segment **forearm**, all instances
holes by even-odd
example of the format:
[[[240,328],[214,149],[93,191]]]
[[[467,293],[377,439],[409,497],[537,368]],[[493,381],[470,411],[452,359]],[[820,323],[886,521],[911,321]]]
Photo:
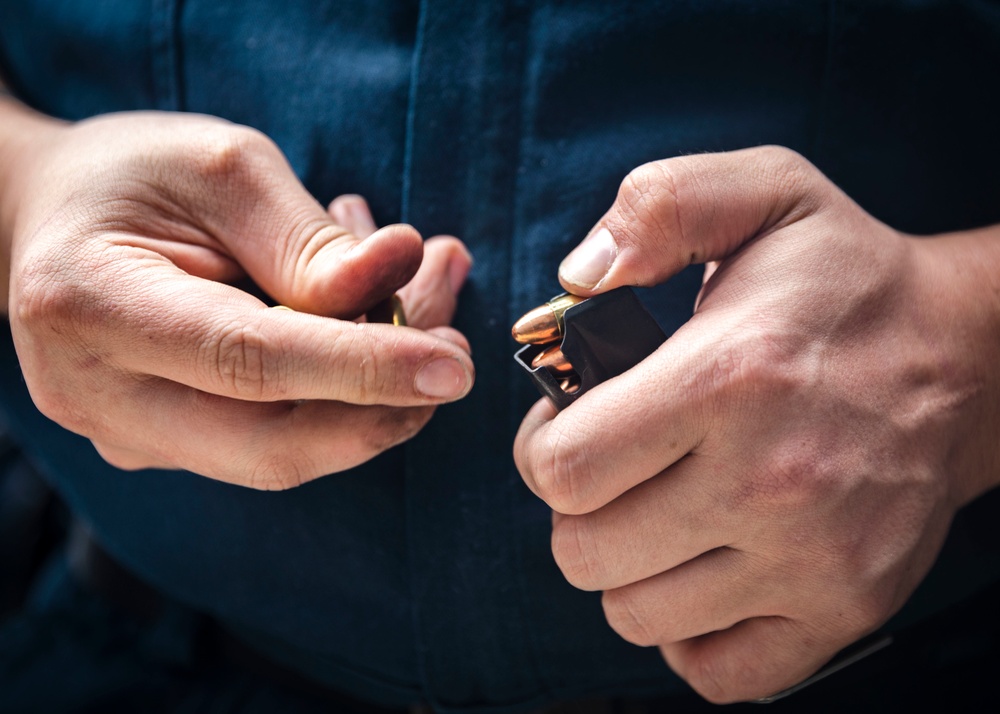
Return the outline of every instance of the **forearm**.
[[[7,313],[8,303],[12,240],[15,230],[17,209],[21,202],[24,183],[25,162],[29,161],[34,147],[44,146],[44,136],[60,126],[60,122],[33,111],[11,96],[0,81],[0,312]]]

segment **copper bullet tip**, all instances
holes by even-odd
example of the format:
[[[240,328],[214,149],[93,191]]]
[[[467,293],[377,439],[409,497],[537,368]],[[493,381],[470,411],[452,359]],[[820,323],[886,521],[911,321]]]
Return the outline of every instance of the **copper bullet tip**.
[[[559,346],[551,346],[536,355],[531,364],[535,368],[543,367],[547,368],[556,375],[565,375],[573,373],[574,369],[572,364],[566,358]]]
[[[551,308],[546,304],[533,309],[520,318],[514,325],[511,333],[514,340],[523,344],[543,344],[557,340],[561,336],[558,323]]]
[[[562,391],[568,394],[573,394],[579,390],[581,386],[580,378],[575,374],[560,381],[560,387]]]
[[[563,333],[563,315],[568,308],[585,300],[586,298],[569,294],[563,294],[554,298],[543,305],[533,309],[520,318],[514,325],[511,333],[514,340],[522,344],[544,344],[555,341],[561,338]]]

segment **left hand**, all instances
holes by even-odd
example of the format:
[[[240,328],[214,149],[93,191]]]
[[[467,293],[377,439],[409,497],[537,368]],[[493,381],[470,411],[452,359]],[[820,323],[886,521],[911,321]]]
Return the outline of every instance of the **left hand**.
[[[920,239],[897,232],[869,216],[800,156],[785,149],[766,148],[672,159],[639,167],[627,178],[613,207],[561,267],[561,281],[569,291],[587,296],[623,285],[657,285],[691,263],[722,261],[705,284],[694,317],[642,364],[590,391],[559,414],[543,399],[526,416],[515,443],[515,460],[528,486],[554,509],[552,553],[569,582],[584,590],[601,590],[609,624],[631,643],[659,647],[668,664],[705,698],[720,703],[768,696],[804,679],[846,645],[879,627],[901,607],[935,560],[955,510],[1000,481],[1000,281],[1000,231],[993,229]]]
[[[469,257],[455,238],[423,242],[414,228],[400,224],[376,231],[359,198],[353,204],[365,227],[361,238],[342,226],[303,188],[278,146],[261,132],[208,116],[165,112],[125,112],[62,125],[7,100],[0,102],[0,265],[9,267],[10,330],[31,398],[44,415],[90,440],[105,459],[119,468],[181,468],[233,484],[262,489],[283,489],[358,465],[415,435],[431,417],[435,406],[463,397],[471,387],[475,374],[464,336],[447,326]],[[353,322],[398,290],[410,304],[410,328]],[[234,284],[248,278],[289,311],[272,311],[257,295]]]

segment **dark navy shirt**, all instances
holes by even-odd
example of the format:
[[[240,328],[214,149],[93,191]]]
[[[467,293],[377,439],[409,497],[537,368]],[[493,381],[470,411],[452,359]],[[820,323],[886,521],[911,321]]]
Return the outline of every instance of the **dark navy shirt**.
[[[557,291],[556,266],[609,206],[624,175],[638,164],[679,154],[778,143],[801,151],[871,213],[898,229],[926,233],[1000,222],[1000,137],[994,108],[1000,73],[1000,4],[983,0],[808,0],[452,2],[448,0],[339,2],[315,0],[12,0],[0,2],[0,70],[19,97],[45,112],[72,119],[115,111],[152,108],[213,114],[262,129],[280,145],[307,188],[322,202],[347,191],[366,195],[379,222],[408,221],[424,234],[453,233],[468,242],[476,261],[454,322],[472,343],[478,382],[467,399],[442,408],[418,437],[359,468],[280,493],[255,492],[182,472],[120,473],[103,462],[87,441],[59,429],[31,407],[7,334],[0,345],[2,406],[14,432],[45,466],[48,476],[116,557],[161,590],[217,617],[272,657],[332,686],[390,704],[425,700],[453,710],[510,706],[591,693],[666,692],[681,686],[655,651],[624,643],[605,623],[598,594],[575,591],[561,576],[549,553],[550,511],[522,484],[510,454],[516,427],[537,394],[511,360],[510,323]],[[696,269],[643,296],[669,333],[689,316],[700,276]]]

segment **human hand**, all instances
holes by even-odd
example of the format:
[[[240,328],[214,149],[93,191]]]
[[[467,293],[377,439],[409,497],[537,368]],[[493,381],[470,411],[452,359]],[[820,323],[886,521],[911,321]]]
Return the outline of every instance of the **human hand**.
[[[884,623],[903,604],[935,560],[955,510],[1000,481],[1000,370],[999,232],[995,229],[920,239],[894,231],[865,213],[806,161],[787,149],[767,148],[673,159],[640,166],[626,179],[614,205],[561,267],[560,279],[570,292],[588,296],[626,284],[657,285],[691,263],[722,261],[703,287],[694,316],[655,353],[624,375],[597,386],[559,414],[543,399],[527,414],[515,442],[515,458],[527,485],[553,508],[552,553],[569,582],[584,590],[601,590],[608,623],[630,643],[659,647],[668,664],[706,698],[726,702],[769,696],[809,676],[840,649]]]
[[[424,244],[414,228],[397,224],[376,231],[363,200],[348,196],[332,203],[329,214],[301,186],[277,147],[258,132],[209,117],[138,112],[104,117],[49,132],[45,146],[20,147],[19,190],[11,237],[10,323],[25,379],[36,405],[51,419],[91,439],[105,459],[122,468],[183,468],[228,482],[264,489],[281,489],[359,464],[415,434],[430,417],[435,405],[462,397],[472,385],[473,369],[465,339],[449,326],[457,292],[471,262],[458,240],[444,237]],[[412,328],[351,322],[398,289],[404,293]],[[270,310],[261,300],[229,284],[248,276],[289,311]]]

